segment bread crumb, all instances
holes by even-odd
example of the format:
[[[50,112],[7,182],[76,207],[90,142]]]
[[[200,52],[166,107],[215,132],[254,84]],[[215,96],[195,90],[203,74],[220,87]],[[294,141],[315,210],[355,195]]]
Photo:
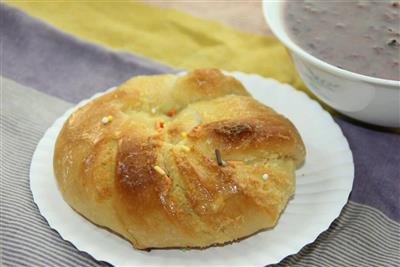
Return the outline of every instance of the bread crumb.
[[[107,124],[113,120],[113,118],[110,114],[109,116],[106,116],[101,119],[102,124]]]
[[[184,151],[189,152],[190,150],[191,149],[187,146],[183,145],[181,147]]]
[[[160,175],[165,176],[166,176],[166,172],[160,167],[156,165],[156,166],[153,167],[155,171],[159,173]]]
[[[167,116],[172,117],[176,114],[176,110],[177,109],[173,108],[166,113]]]
[[[156,129],[158,130],[164,128],[164,121],[162,120],[158,121],[156,123]]]

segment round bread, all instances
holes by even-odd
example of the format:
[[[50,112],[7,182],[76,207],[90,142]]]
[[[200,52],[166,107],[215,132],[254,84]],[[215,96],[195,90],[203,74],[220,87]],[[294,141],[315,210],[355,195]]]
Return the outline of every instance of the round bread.
[[[54,171],[61,192],[66,202],[76,211],[97,225],[108,228],[129,240],[137,249],[172,247],[205,247],[235,240],[274,226],[295,189],[295,170],[305,159],[305,148],[299,133],[289,120],[253,99],[236,79],[224,75],[217,69],[202,69],[193,71],[183,76],[172,75],[140,76],[127,81],[116,89],[97,98],[75,111],[65,123],[57,139],[54,157]]]

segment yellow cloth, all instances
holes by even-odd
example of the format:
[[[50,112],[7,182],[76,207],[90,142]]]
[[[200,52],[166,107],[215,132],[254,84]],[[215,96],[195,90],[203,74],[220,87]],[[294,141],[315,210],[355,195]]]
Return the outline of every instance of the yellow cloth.
[[[30,14],[37,17],[62,30],[84,39],[116,49],[130,51],[165,63],[175,67],[187,68],[210,67],[215,67],[227,70],[237,70],[249,73],[255,73],[282,81],[302,90],[307,90],[299,78],[284,46],[272,37],[240,32],[216,22],[199,18],[171,9],[156,7],[129,1],[124,2],[88,1],[28,1],[8,0],[8,2]]]

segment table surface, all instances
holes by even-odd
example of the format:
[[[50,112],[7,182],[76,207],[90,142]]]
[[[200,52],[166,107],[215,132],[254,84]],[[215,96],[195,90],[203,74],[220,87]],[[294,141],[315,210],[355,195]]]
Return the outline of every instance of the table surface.
[[[227,1],[228,0],[216,1],[205,0],[199,1],[165,1],[144,0],[144,2],[157,6],[172,8],[189,13],[202,18],[215,20],[223,23],[236,29],[247,32],[268,35],[272,34],[265,21],[262,12],[262,2],[258,0],[254,1],[255,0]]]

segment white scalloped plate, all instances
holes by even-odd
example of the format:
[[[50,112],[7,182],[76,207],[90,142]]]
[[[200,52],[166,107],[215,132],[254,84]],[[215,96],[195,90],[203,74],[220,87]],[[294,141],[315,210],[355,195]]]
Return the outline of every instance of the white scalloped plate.
[[[56,138],[65,120],[77,107],[70,109],[49,128],[39,143],[33,156],[30,172],[31,188],[35,202],[51,227],[60,233],[63,238],[71,242],[80,250],[88,253],[98,260],[102,260],[117,266],[261,266],[278,262],[288,255],[295,254],[304,246],[314,241],[321,232],[325,231],[340,212],[347,200],[352,187],[354,172],[353,158],[347,142],[340,129],[329,114],[317,103],[301,92],[274,80],[237,72],[228,73],[240,80],[255,98],[289,118],[300,132],[306,146],[307,156],[305,165],[297,171],[297,186],[295,196],[289,203],[275,228],[257,234],[234,244],[202,250],[182,251],[178,249],[156,250],[145,252],[136,250],[125,240],[91,223],[76,213],[64,202],[56,184],[52,169],[53,151]],[[85,104],[88,100],[81,102],[78,106]]]

